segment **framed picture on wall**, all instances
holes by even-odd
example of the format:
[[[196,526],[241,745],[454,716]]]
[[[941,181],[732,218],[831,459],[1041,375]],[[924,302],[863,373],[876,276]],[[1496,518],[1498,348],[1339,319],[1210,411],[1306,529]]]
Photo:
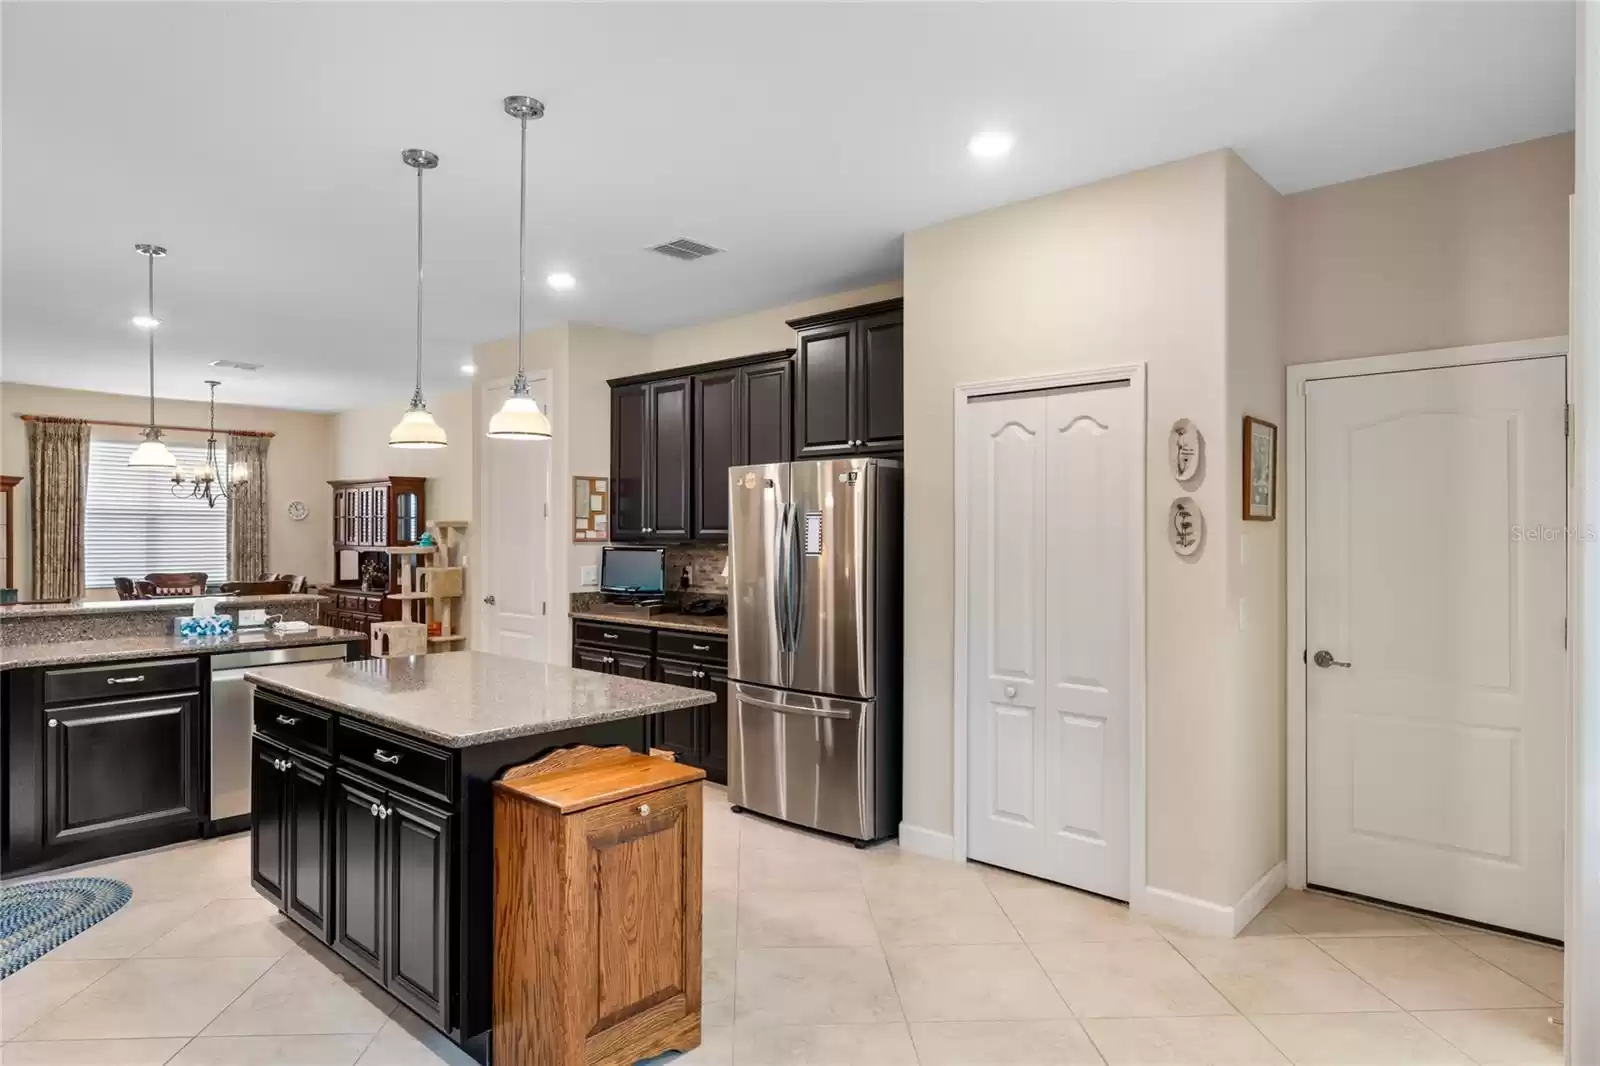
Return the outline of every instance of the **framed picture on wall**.
[[[1271,423],[1246,415],[1243,420],[1244,436],[1243,462],[1244,492],[1243,519],[1248,520],[1270,521],[1276,518],[1277,485],[1276,448],[1278,427]]]

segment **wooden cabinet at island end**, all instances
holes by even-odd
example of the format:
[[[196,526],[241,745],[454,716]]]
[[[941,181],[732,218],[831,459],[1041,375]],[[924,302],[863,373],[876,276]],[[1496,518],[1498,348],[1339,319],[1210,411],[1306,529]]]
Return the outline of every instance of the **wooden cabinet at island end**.
[[[701,1041],[702,772],[667,759],[636,754],[625,749],[584,747],[555,752],[535,763],[509,770],[494,787],[494,906],[493,1063],[547,1066],[621,1066],[668,1052],[693,1050]]]
[[[796,331],[794,423],[794,459],[824,458],[845,455],[893,454],[903,451],[903,300],[899,298],[788,321]]]

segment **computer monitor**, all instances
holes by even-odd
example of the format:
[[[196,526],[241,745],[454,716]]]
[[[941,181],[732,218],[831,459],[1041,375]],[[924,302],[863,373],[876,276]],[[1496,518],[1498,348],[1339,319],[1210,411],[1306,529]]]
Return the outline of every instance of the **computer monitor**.
[[[607,546],[603,548],[600,579],[602,592],[637,597],[658,596],[664,593],[665,564],[663,548]]]

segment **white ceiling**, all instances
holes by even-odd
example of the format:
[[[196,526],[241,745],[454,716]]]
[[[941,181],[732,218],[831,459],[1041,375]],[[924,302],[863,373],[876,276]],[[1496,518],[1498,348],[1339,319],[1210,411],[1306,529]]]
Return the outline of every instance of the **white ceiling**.
[[[684,325],[896,276],[902,233],[944,219],[1227,145],[1282,191],[1297,190],[1572,129],[1575,17],[1567,3],[677,5],[8,3],[3,6],[3,380],[137,393],[144,388],[144,339],[127,321],[143,304],[143,263],[132,244],[159,240],[173,253],[157,265],[160,394],[201,399],[213,357],[265,363],[259,375],[224,372],[224,400],[322,410],[407,399],[414,340],[414,173],[398,161],[402,148],[429,147],[443,158],[428,180],[427,378],[431,388],[455,387],[472,343],[515,332],[517,123],[499,109],[507,93],[538,95],[550,113],[530,129],[529,327],[571,318],[642,332]],[[641,250],[683,235],[725,247],[727,255],[685,265]],[[963,145],[984,127],[1014,131],[1018,147],[1000,163],[970,160]],[[556,295],[542,281],[557,268],[577,275],[577,291]]]

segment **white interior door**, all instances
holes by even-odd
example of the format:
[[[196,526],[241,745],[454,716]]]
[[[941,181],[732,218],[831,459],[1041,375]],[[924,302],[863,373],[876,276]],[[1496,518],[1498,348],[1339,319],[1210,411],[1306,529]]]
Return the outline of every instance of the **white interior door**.
[[[539,661],[548,661],[549,476],[552,445],[547,441],[496,440],[485,437],[482,442],[482,506],[483,580],[478,583],[482,595],[483,651]],[[479,432],[487,432],[487,419],[500,409],[509,392],[509,384],[485,388],[483,410],[485,421]],[[546,379],[530,382],[533,398],[548,412]]]
[[[973,399],[967,411],[969,509],[968,706],[968,855],[975,859],[1125,900],[1129,890],[1130,531],[1132,499],[1143,481],[1136,464],[1139,404],[1128,381],[1074,388]]]
[[[1563,357],[1314,381],[1306,386],[1307,843],[1309,883],[1549,937],[1562,936],[1566,683],[1564,361]]]

